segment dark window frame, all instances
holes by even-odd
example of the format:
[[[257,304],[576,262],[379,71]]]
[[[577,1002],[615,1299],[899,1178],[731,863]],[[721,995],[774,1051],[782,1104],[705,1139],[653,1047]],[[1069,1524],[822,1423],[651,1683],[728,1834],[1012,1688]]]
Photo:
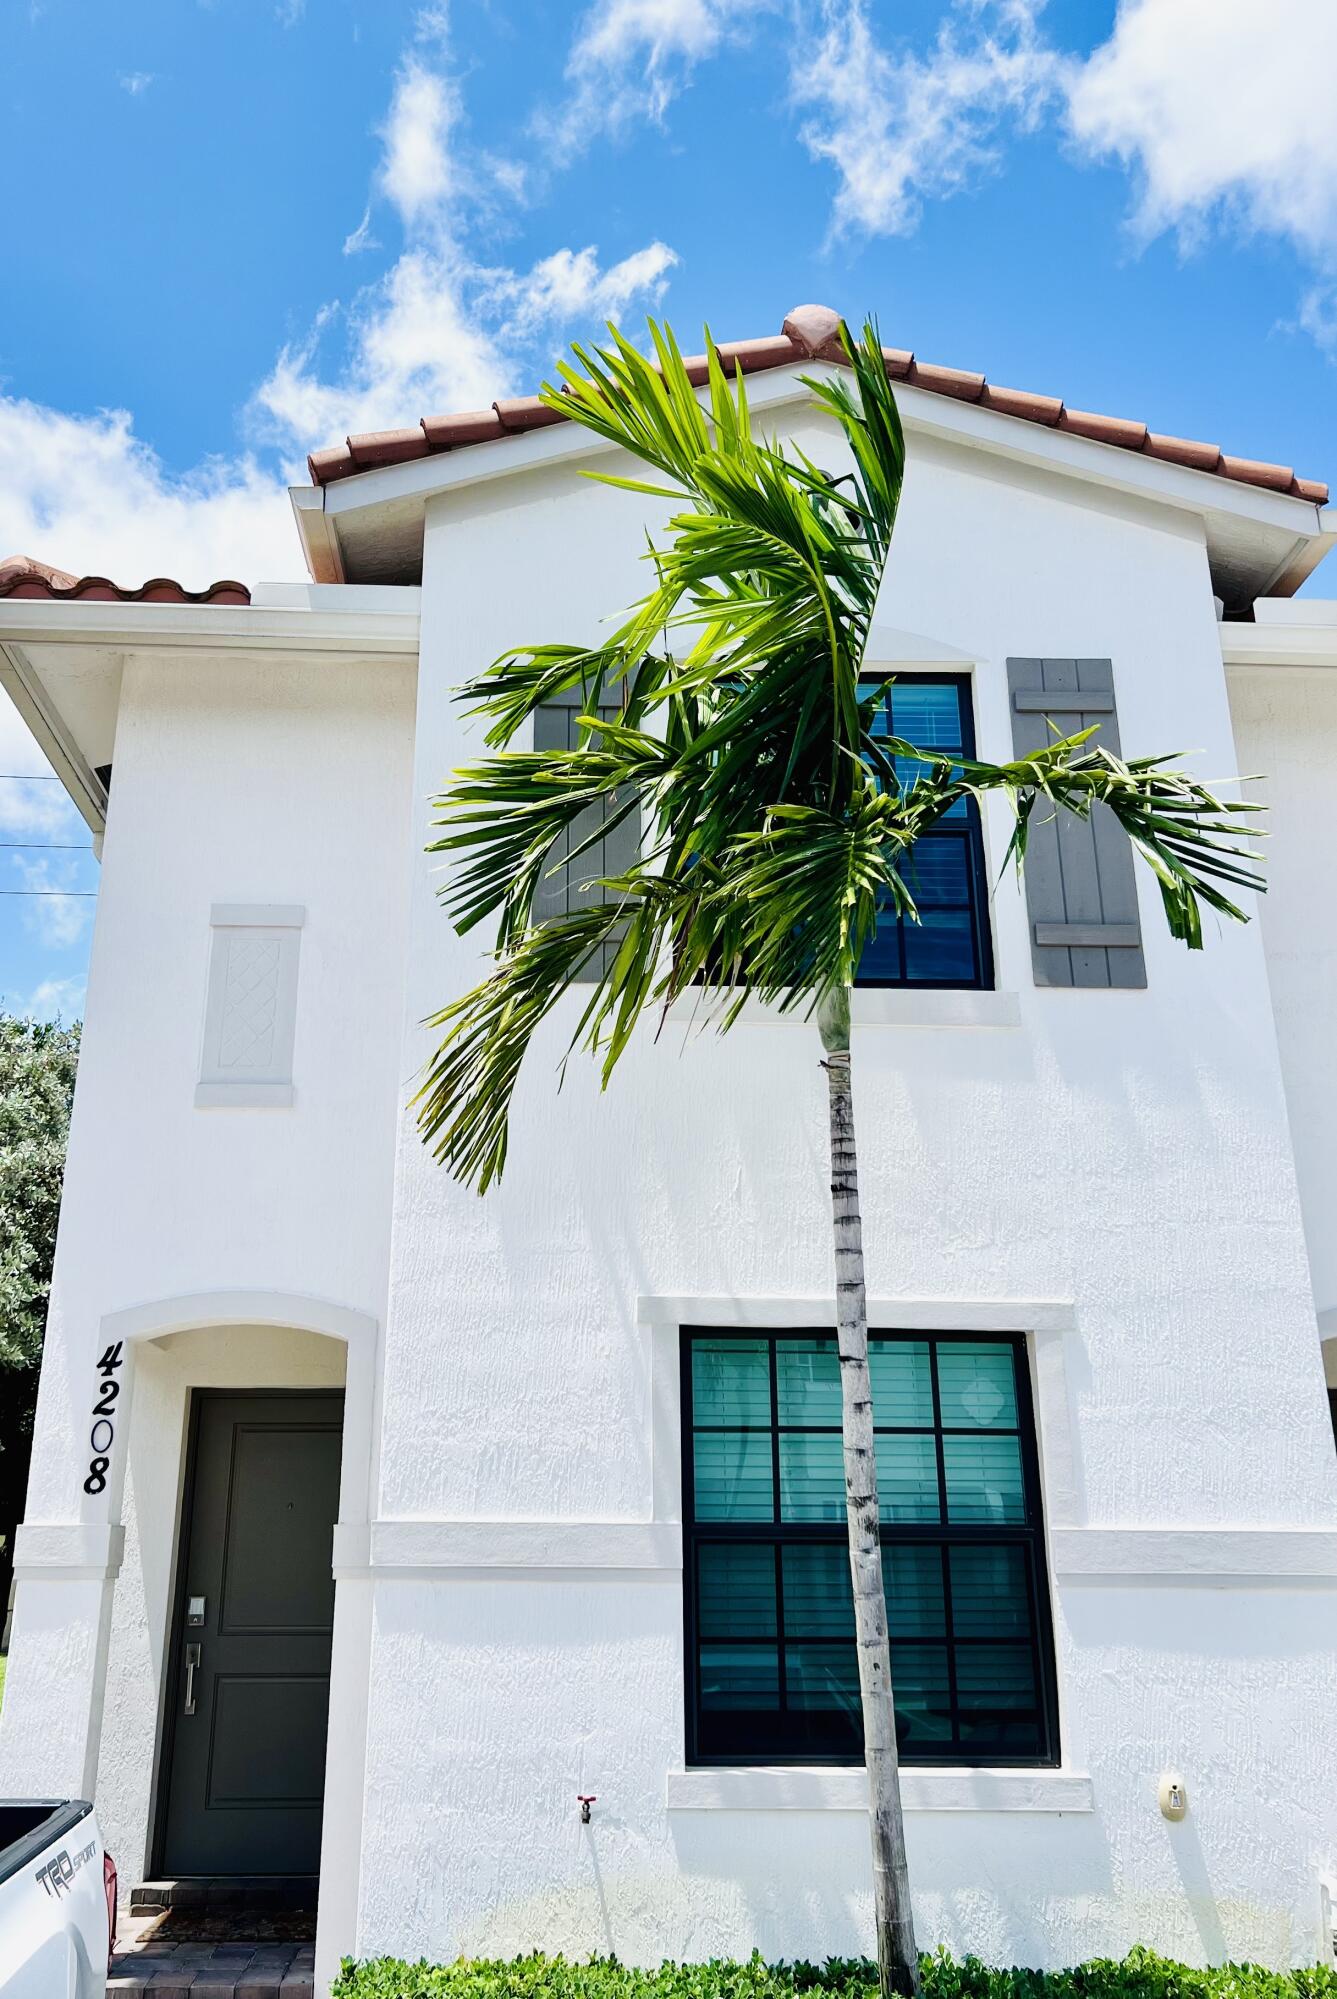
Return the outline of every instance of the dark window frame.
[[[1025,1523],[998,1525],[897,1522],[881,1526],[881,1546],[1021,1546],[1029,1580],[1030,1646],[1035,1678],[1041,1748],[1031,1755],[986,1748],[976,1753],[956,1739],[934,1754],[912,1744],[901,1749],[901,1761],[908,1767],[1053,1768],[1061,1762],[1056,1662],[1036,1424],[1026,1335],[964,1329],[951,1332],[872,1328],[872,1338],[929,1342],[933,1350],[934,1438],[942,1493],[944,1435],[958,1434],[959,1426],[942,1425],[935,1349],[953,1344],[998,1344],[1012,1348],[1019,1446],[1026,1514]],[[694,1424],[692,1358],[694,1339],[770,1341],[772,1477],[778,1481],[778,1438],[783,1432],[810,1426],[780,1424],[776,1380],[777,1342],[835,1338],[831,1326],[792,1328],[682,1325],[679,1332],[682,1486],[686,1763],[692,1767],[836,1765],[857,1766],[863,1762],[862,1748],[804,1747],[778,1741],[772,1750],[744,1743],[735,1750],[701,1746],[697,1555],[701,1545],[847,1545],[846,1522],[782,1522],[777,1487],[772,1521],[697,1521],[695,1510]],[[953,1633],[950,1610],[945,1608],[944,1639],[955,1716],[956,1646],[964,1642]],[[775,1647],[782,1663],[785,1643],[782,1589],[777,1590]],[[879,1433],[926,1434],[909,1426],[878,1425]]]
[[[891,930],[897,934],[900,974],[894,977],[855,976],[855,988],[874,990],[993,990],[994,972],[987,871],[981,817],[976,799],[967,800],[964,824],[945,825],[921,835],[921,842],[949,839],[965,842],[966,868],[976,975],[972,978],[916,979],[906,975],[905,924],[894,918],[878,928],[880,940]],[[957,695],[962,754],[971,758],[977,754],[973,706],[973,676],[968,672],[913,672],[886,676],[896,685],[950,685]],[[904,870],[911,895],[915,895],[913,848]],[[879,682],[871,676],[865,676],[865,688],[870,692]]]

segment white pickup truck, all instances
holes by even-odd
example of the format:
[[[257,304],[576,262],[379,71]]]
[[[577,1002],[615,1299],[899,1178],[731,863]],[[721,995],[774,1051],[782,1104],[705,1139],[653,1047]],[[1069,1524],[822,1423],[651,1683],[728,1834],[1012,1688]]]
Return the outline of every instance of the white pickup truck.
[[[0,1994],[5,1999],[104,1999],[109,1955],[114,1939],[117,1883],[115,1866],[104,1848],[91,1803],[79,1801],[0,1801]]]

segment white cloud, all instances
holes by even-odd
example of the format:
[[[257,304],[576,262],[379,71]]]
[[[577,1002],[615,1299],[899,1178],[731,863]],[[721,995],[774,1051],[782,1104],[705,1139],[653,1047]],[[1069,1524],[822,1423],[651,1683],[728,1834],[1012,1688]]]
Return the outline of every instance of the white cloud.
[[[531,384],[539,366],[527,349],[535,339],[660,298],[676,253],[658,239],[603,267],[594,248],[560,248],[523,271],[477,261],[467,245],[476,216],[473,162],[458,140],[462,109],[449,69],[444,10],[420,12],[412,48],[396,77],[378,180],[405,219],[407,247],[380,279],[319,314],[306,339],[285,346],[251,400],[258,436],[255,451],[206,461],[180,476],[167,470],[122,409],[75,415],[0,394],[0,554],[28,553],[76,572],[106,573],[129,585],[166,573],[197,589],[222,576],[279,579],[303,573],[284,484],[307,450],[356,431],[411,423],[424,412],[481,405]],[[372,248],[370,207],[344,248]],[[270,467],[262,450],[276,445],[289,467]],[[485,160],[478,184],[495,189],[499,178]]]
[[[565,322],[622,314],[630,304],[653,305],[663,295],[668,273],[680,260],[671,247],[657,240],[601,271],[595,245],[576,251],[564,248],[539,261],[526,274],[505,273],[495,278],[488,291],[489,302],[505,309],[505,332],[523,337]]]
[[[23,720],[8,698],[0,698],[0,772],[7,774],[0,786],[0,841],[78,839],[81,823],[62,787],[51,779],[50,766],[36,746]],[[14,773],[21,778],[30,773],[29,781],[13,782]]]
[[[155,80],[155,74],[141,71],[118,74],[118,81],[122,89],[132,96],[142,95]]]
[[[43,772],[20,781],[7,777],[0,784],[0,841],[9,846],[30,839],[36,848],[49,842],[79,842],[83,825],[62,787]],[[3,767],[6,772],[24,772],[42,761],[20,717],[6,704],[0,721],[0,749],[5,759]]]
[[[125,410],[73,415],[21,399],[0,396],[0,554],[27,553],[75,572],[105,573],[134,586],[153,574],[168,574],[197,589],[220,577],[279,578],[300,574],[300,559],[283,480],[248,456],[207,461],[182,477],[169,474],[151,448],[135,435],[131,417]]]
[[[812,156],[830,161],[839,176],[832,221],[838,231],[855,227],[872,233],[908,234],[917,226],[924,198],[955,194],[998,162],[996,139],[1004,121],[1035,125],[1057,88],[1062,64],[1038,34],[1037,17],[1044,0],[965,0],[943,20],[929,54],[892,53],[879,43],[870,24],[866,0],[824,0],[819,32],[796,42],[791,75],[793,101],[813,110],[800,135]]]
[[[366,290],[347,313],[336,308],[323,315],[305,344],[283,349],[271,374],[256,392],[256,405],[270,420],[274,434],[290,447],[330,443],[351,432],[402,425],[433,411],[483,405],[511,390],[513,365],[467,307],[464,295],[467,273],[456,252],[423,249],[405,252],[383,280]],[[330,377],[322,371],[322,346],[340,330],[347,334],[348,356]]]
[[[927,52],[885,45],[873,30],[869,0],[822,0],[818,28],[796,37],[791,66],[791,97],[810,114],[800,134],[812,155],[836,170],[833,228],[896,235],[914,231],[927,199],[953,195],[999,165],[1004,137],[1052,116],[1087,159],[1117,159],[1136,179],[1133,231],[1144,241],[1169,228],[1191,249],[1214,228],[1282,237],[1309,263],[1314,275],[1292,322],[1337,359],[1337,120],[1332,117],[1332,79],[1337,73],[1336,0],[1120,0],[1110,37],[1085,58],[1061,51],[1042,33],[1043,0],[954,0]]]
[[[438,68],[429,67],[416,55],[409,55],[399,72],[389,115],[383,133],[385,148],[379,183],[408,227],[440,207],[453,192],[449,139],[460,112],[458,94],[451,80]]]
[[[478,260],[469,244],[497,191],[517,197],[523,183],[487,154],[475,159],[461,146],[462,104],[448,65],[447,19],[440,9],[418,15],[415,47],[398,70],[377,182],[399,210],[408,245],[386,274],[347,305],[333,304],[320,315],[305,340],[287,345],[252,400],[263,433],[289,450],[330,443],[351,433],[412,424],[420,415],[483,405],[519,390],[534,365],[524,351],[536,338],[659,299],[677,255],[658,239],[602,268],[595,246],[558,248],[525,271]],[[345,247],[353,246],[370,224],[370,211]]]
[[[284,348],[271,374],[255,393],[255,408],[271,434],[288,449],[335,441],[353,432],[400,426],[428,413],[486,406],[495,398],[519,392],[523,380],[515,349],[540,333],[657,301],[677,256],[669,246],[657,241],[602,269],[594,247],[553,252],[525,272],[478,265],[448,242],[439,248],[406,251],[383,280],[365,291],[346,314],[336,308],[322,316],[305,344]],[[322,348],[340,331],[347,333],[347,358],[331,372],[323,368]]]
[[[1333,81],[1337,74],[1337,5],[1327,0],[1166,0],[1123,0],[1110,38],[1073,77],[1067,110],[1072,133],[1091,154],[1116,156],[1137,175],[1140,187],[1135,226],[1147,236],[1173,226],[1191,239],[1216,219],[1284,236],[1324,265],[1337,264],[1337,120],[1333,116]]]
[[[379,243],[372,233],[370,203],[364,210],[363,216],[356,228],[346,236],[342,248],[342,253],[345,257],[380,248]]]
[[[565,69],[570,91],[562,105],[536,120],[536,129],[559,160],[573,156],[603,131],[618,131],[641,119],[661,121],[669,104],[687,82],[695,65],[717,54],[725,44],[739,42],[759,13],[773,10],[774,0],[598,0],[580,21]]]
[[[45,1021],[60,1021],[68,1025],[82,1018],[86,992],[86,979],[81,977],[47,979],[40,982],[26,1001],[13,1009],[24,1017]]]
[[[73,855],[51,857],[10,854],[14,884],[23,894],[23,923],[47,948],[66,949],[79,942],[92,920],[93,900],[89,895],[68,892],[79,888],[78,860]]]
[[[1298,323],[1301,330],[1308,334],[1325,354],[1337,360],[1337,280],[1316,283],[1306,292],[1301,301],[1298,314]]]

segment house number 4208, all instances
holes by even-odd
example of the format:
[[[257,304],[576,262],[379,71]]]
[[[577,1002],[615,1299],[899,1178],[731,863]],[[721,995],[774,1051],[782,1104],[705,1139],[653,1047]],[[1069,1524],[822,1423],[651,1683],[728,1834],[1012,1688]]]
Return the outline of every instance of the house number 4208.
[[[98,1363],[98,1395],[93,1406],[93,1419],[89,1440],[92,1456],[83,1489],[86,1494],[95,1495],[104,1492],[114,1435],[114,1414],[120,1386],[114,1375],[122,1363],[122,1343],[118,1342],[107,1348]]]

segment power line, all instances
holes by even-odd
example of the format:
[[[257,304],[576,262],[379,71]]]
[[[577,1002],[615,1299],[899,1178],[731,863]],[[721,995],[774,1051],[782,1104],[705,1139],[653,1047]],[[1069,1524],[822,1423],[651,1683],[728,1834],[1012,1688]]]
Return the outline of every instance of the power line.
[[[14,897],[29,896],[59,896],[71,898],[96,898],[98,891],[79,891],[56,889],[22,890],[0,889],[0,896]]]
[[[90,843],[60,843],[42,842],[0,841],[0,849],[13,850],[48,850],[90,852],[94,851]]]
[[[0,780],[5,780],[25,782],[39,782],[43,781],[56,782],[60,781],[54,773],[8,773],[0,772]]]

